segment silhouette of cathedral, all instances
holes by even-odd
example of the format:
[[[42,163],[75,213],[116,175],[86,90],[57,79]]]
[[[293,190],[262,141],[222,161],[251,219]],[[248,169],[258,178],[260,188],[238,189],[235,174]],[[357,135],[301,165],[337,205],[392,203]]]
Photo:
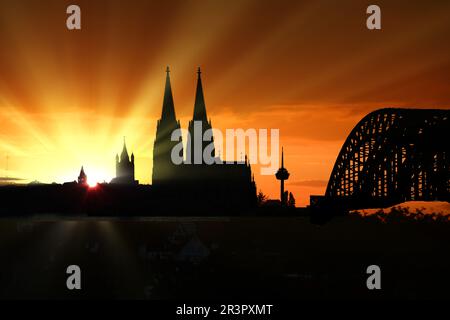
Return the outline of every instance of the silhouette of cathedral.
[[[245,156],[245,160],[224,164],[215,155],[214,141],[212,136],[210,141],[203,141],[203,136],[207,130],[212,129],[211,120],[208,120],[207,115],[200,68],[197,73],[197,83],[193,116],[189,122],[186,152],[186,159],[180,164],[174,164],[171,158],[172,149],[182,140],[172,141],[171,136],[173,131],[180,128],[180,121],[176,119],[175,109],[170,79],[170,71],[167,67],[164,94],[161,117],[157,123],[156,137],[154,142],[152,183],[156,187],[163,187],[179,185],[189,186],[183,190],[188,190],[197,196],[207,200],[222,198],[228,198],[231,202],[251,204],[256,203],[256,187],[250,165]],[[194,159],[201,160],[206,148],[210,155],[216,160],[213,164],[202,163],[195,163]],[[195,124],[201,124],[201,130],[194,130]],[[195,144],[201,141],[201,148],[194,149]],[[180,149],[178,154],[184,157],[184,150]]]
[[[116,158],[116,177],[110,182],[117,184],[138,184],[138,182],[135,178],[134,154],[132,153],[130,158],[128,152],[126,146],[125,138],[124,137],[123,148],[120,157],[117,153]]]

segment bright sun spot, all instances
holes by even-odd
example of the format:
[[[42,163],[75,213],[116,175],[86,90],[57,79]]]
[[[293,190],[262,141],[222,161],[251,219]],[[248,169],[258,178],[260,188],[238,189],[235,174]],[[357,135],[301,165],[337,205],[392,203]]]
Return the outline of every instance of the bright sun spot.
[[[88,185],[92,188],[96,186],[100,183],[105,182],[110,180],[105,172],[103,172],[100,170],[95,170],[89,171],[91,170],[86,169],[87,181]]]
[[[93,188],[97,186],[98,182],[96,181],[90,181],[88,178],[88,184],[90,188]]]

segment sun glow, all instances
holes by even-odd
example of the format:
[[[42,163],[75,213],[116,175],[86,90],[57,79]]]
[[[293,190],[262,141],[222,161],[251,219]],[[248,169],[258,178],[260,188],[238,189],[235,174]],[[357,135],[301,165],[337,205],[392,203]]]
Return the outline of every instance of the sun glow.
[[[88,181],[88,184],[89,188],[96,188],[98,184],[98,182],[90,181]]]
[[[92,188],[96,187],[99,183],[108,182],[111,180],[111,177],[105,172],[101,170],[94,170],[90,171],[89,168],[85,168],[87,177],[87,182],[90,188]]]
[[[450,62],[448,57],[449,3],[412,1],[408,9],[388,1],[382,5],[390,14],[383,19],[390,32],[368,34],[361,19],[366,15],[351,3],[288,1],[263,2],[255,0],[231,1],[193,1],[188,4],[175,1],[136,1],[126,6],[118,0],[82,2],[82,30],[68,31],[65,24],[66,8],[62,1],[1,1],[0,18],[0,56],[0,178],[18,178],[20,182],[62,183],[75,181],[83,164],[90,185],[110,181],[115,175],[115,155],[120,152],[125,135],[129,153],[135,152],[135,178],[145,185],[151,183],[153,146],[156,123],[161,114],[166,65],[170,66],[176,113],[184,129],[192,116],[197,66],[203,67],[206,106],[214,128],[280,128],[280,144],[287,150],[285,162],[292,176],[285,186],[295,194],[299,205],[309,204],[309,194],[323,194],[337,154],[351,129],[368,112],[387,106],[406,106],[450,108],[446,83]],[[278,197],[279,187],[274,176],[259,175],[260,167],[252,166],[258,188],[272,198]],[[412,20],[421,22],[411,26]],[[328,28],[325,22],[337,28]]]

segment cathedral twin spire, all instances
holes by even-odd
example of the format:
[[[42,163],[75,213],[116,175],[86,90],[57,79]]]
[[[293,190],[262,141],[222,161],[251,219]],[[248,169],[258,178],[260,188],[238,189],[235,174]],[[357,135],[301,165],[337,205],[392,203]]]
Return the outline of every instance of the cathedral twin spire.
[[[170,70],[167,66],[166,73],[166,80],[164,94],[163,104],[161,117],[161,121],[168,120],[176,120],[175,110],[170,78]],[[207,116],[205,103],[202,85],[201,74],[201,70],[199,66],[197,73],[198,74],[197,83],[196,94],[194,106],[194,111],[192,120],[197,121],[207,121]]]
[[[166,78],[161,117],[158,121],[154,145],[153,158],[153,166],[152,181],[157,184],[166,181],[179,179],[180,172],[178,166],[174,165],[171,153],[175,146],[179,145],[179,141],[175,141],[171,139],[172,134],[175,130],[180,129],[180,123],[176,118],[173,95],[171,85],[169,66],[166,71]],[[205,131],[211,128],[210,122],[208,122],[202,85],[200,67],[197,72],[198,76],[195,101],[194,106],[193,118],[189,123],[189,132],[186,151],[186,159],[191,159],[191,155],[194,155],[194,144],[192,139],[194,134],[197,134],[194,129],[194,122],[201,122],[202,132],[197,133],[203,135]],[[183,157],[185,150],[181,150],[179,155]],[[202,151],[207,143],[202,143]]]

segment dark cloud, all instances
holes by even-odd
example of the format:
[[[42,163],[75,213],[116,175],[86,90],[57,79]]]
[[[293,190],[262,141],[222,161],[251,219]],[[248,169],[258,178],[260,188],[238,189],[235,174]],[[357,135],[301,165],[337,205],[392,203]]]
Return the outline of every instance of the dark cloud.
[[[21,178],[9,177],[0,177],[0,183],[3,182],[11,182],[22,181],[25,180]]]

